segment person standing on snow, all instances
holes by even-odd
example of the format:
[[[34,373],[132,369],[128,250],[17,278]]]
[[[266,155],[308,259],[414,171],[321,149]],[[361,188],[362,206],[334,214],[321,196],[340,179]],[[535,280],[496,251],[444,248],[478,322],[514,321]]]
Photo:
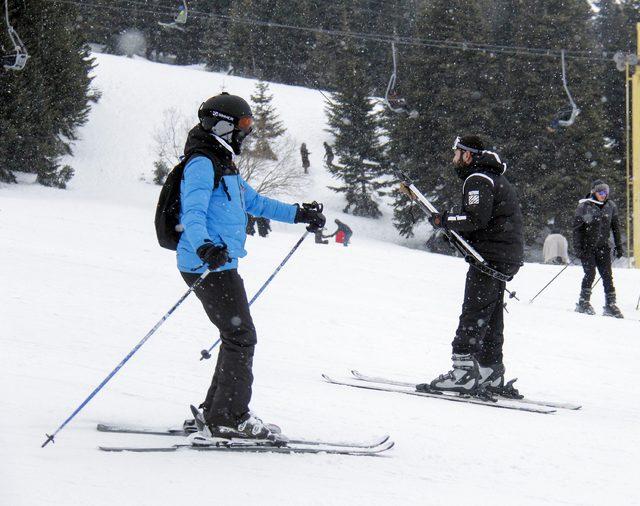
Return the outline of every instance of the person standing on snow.
[[[496,270],[510,276],[515,275],[523,262],[523,229],[521,209],[515,189],[503,174],[507,168],[495,152],[485,150],[483,141],[477,136],[470,135],[455,139],[453,163],[458,177],[464,181],[462,189],[463,200],[461,212],[456,214],[434,214],[429,219],[434,228],[441,228],[457,232]],[[504,385],[503,344],[503,318],[505,282],[484,273],[471,265],[467,273],[463,306],[458,328],[453,343],[452,370],[425,384],[417,385],[418,391],[448,391],[473,394],[481,387],[489,390],[500,391]]]
[[[304,173],[307,174],[310,166],[310,162],[309,157],[310,153],[307,148],[306,143],[302,143],[301,146],[300,150],[303,169],[304,169]]]
[[[605,295],[605,303],[603,315],[623,318],[623,314],[616,305],[616,292],[613,284],[609,238],[613,231],[616,258],[620,258],[624,255],[621,239],[617,208],[614,202],[609,199],[609,187],[603,180],[595,180],[592,185],[590,193],[585,198],[580,200],[575,214],[573,228],[573,245],[575,254],[582,262],[584,273],[579,300],[575,307],[578,312],[592,315],[596,313],[590,303],[591,289],[595,276],[596,266],[602,278]]]
[[[253,380],[252,367],[256,337],[243,282],[238,272],[238,259],[248,254],[245,250],[247,214],[289,223],[306,223],[311,232],[324,226],[326,220],[320,211],[308,206],[291,205],[260,195],[241,177],[232,156],[240,154],[242,142],[252,132],[253,120],[251,108],[245,100],[238,96],[223,93],[206,100],[198,110],[199,123],[189,133],[185,148],[185,155],[188,159],[181,184],[181,209],[180,222],[184,228],[177,249],[177,265],[184,280],[190,287],[207,268],[212,271],[194,291],[201,302],[208,317],[219,331],[222,340],[212,381],[202,406],[206,424],[204,436],[231,438],[235,437],[276,440],[277,436],[249,410]]]
[[[346,224],[337,219],[333,221],[335,221],[337,228],[335,232],[328,236],[325,236],[328,238],[336,236],[338,233],[342,233],[343,237],[343,241],[342,242],[344,247],[348,246],[350,239],[353,234],[352,229]]]
[[[266,218],[262,217],[256,219],[256,222],[259,236],[262,237],[267,237],[269,232],[271,231],[270,220]]]
[[[334,153],[332,147],[325,141],[323,144],[325,151],[324,159],[326,163],[327,166],[331,166],[334,158]]]

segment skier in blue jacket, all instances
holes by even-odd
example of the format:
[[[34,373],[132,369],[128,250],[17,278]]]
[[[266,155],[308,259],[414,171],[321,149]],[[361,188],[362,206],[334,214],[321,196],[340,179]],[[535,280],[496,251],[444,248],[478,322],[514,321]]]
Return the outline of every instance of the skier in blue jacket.
[[[222,93],[205,101],[199,108],[199,123],[190,131],[185,148],[185,155],[188,159],[181,184],[181,223],[184,229],[177,247],[177,263],[182,276],[188,285],[192,285],[207,268],[212,271],[195,290],[210,320],[220,330],[221,342],[216,367],[212,382],[202,406],[206,426],[203,434],[210,437],[267,439],[276,441],[277,435],[249,410],[253,378],[252,367],[256,336],[242,279],[237,271],[239,259],[247,255],[245,250],[247,214],[288,223],[306,223],[311,232],[324,226],[325,218],[318,207],[291,205],[260,195],[241,176],[233,161],[233,155],[240,153],[242,141],[251,133],[253,126],[252,112],[246,101],[237,96]]]

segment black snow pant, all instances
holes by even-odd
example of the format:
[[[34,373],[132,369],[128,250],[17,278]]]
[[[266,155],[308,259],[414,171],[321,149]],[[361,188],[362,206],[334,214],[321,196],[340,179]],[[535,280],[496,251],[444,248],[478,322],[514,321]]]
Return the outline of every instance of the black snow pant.
[[[502,363],[503,359],[502,351],[504,340],[503,329],[504,295],[506,283],[483,273],[471,265],[467,273],[464,300],[458,326],[452,345],[454,354],[473,354],[480,365],[485,366]],[[507,264],[493,264],[494,268],[508,275],[514,275],[519,269],[519,265]]]
[[[611,262],[610,247],[606,245],[590,252],[581,258],[582,265],[584,271],[584,275],[581,287],[583,290],[591,288],[595,279],[596,267],[602,279],[605,294],[610,294],[615,293],[615,288],[613,283]]]
[[[203,405],[206,422],[213,425],[235,426],[240,418],[249,411],[253,380],[252,367],[255,346],[258,340],[252,320],[243,281],[236,269],[217,272],[211,272],[195,290],[195,294],[201,302],[208,317],[220,332],[221,343],[214,375]],[[201,276],[197,274],[181,272],[183,279],[190,286]]]

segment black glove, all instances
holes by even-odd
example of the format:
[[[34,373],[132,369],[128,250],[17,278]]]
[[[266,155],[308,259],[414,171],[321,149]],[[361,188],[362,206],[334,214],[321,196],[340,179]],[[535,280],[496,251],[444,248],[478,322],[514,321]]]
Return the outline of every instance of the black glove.
[[[441,228],[447,230],[447,213],[445,212],[443,213],[433,213],[428,219],[429,223],[435,228],[437,229]]]
[[[206,240],[204,244],[199,247],[196,252],[199,258],[207,265],[209,270],[215,270],[229,262],[230,262],[226,245],[215,245],[210,241]]]
[[[619,246],[615,246],[614,251],[615,257],[618,259],[624,256],[624,251],[622,245],[617,245]]]
[[[296,203],[297,209],[294,221],[296,223],[308,223],[307,230],[310,232],[314,232],[324,227],[326,222],[326,218],[322,213],[323,205],[314,201],[313,203],[303,203],[301,207]]]

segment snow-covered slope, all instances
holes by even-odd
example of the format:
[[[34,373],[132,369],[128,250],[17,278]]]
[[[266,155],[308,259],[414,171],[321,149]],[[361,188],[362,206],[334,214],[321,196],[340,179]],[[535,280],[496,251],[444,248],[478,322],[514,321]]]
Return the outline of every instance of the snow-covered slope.
[[[229,89],[246,95],[253,87],[251,81],[99,54],[96,83],[104,93],[76,147],[78,175],[67,192],[27,185],[0,187],[0,280],[0,504],[11,506],[55,505],[294,504],[314,505],[533,504],[639,504],[636,481],[640,436],[637,396],[640,323],[635,304],[640,291],[640,271],[615,270],[615,277],[625,321],[573,313],[581,272],[572,266],[531,305],[527,302],[560,268],[527,264],[510,287],[523,300],[508,302],[505,354],[508,376],[518,376],[520,389],[532,397],[580,402],[582,411],[540,415],[338,387],[321,382],[320,373],[346,374],[350,368],[424,381],[446,370],[462,295],[466,265],[458,259],[425,253],[374,238],[374,228],[364,229],[349,248],[306,241],[251,309],[258,331],[253,408],[263,419],[279,423],[290,436],[354,438],[390,433],[397,446],[384,458],[191,453],[169,454],[107,454],[97,451],[98,444],[155,444],[169,442],[155,437],[96,433],[97,421],[173,426],[188,416],[188,405],[202,401],[214,363],[199,361],[199,352],[217,337],[195,298],[188,299],[107,386],[58,437],[56,444],[41,450],[44,434],[56,428],[187,289],[175,269],[173,256],[156,245],[151,221],[158,188],[138,180],[151,166],[151,133],[162,110],[173,103],[193,109],[202,97],[218,91],[224,78]],[[329,198],[329,219],[335,217],[340,203],[322,188],[328,180],[320,171],[322,132],[322,97],[314,91],[273,85],[277,103],[287,124],[297,123],[312,153],[314,172],[309,198]],[[280,226],[267,239],[250,238],[241,271],[251,296],[303,233],[303,226]],[[604,298],[598,290],[593,303],[599,310]]]

